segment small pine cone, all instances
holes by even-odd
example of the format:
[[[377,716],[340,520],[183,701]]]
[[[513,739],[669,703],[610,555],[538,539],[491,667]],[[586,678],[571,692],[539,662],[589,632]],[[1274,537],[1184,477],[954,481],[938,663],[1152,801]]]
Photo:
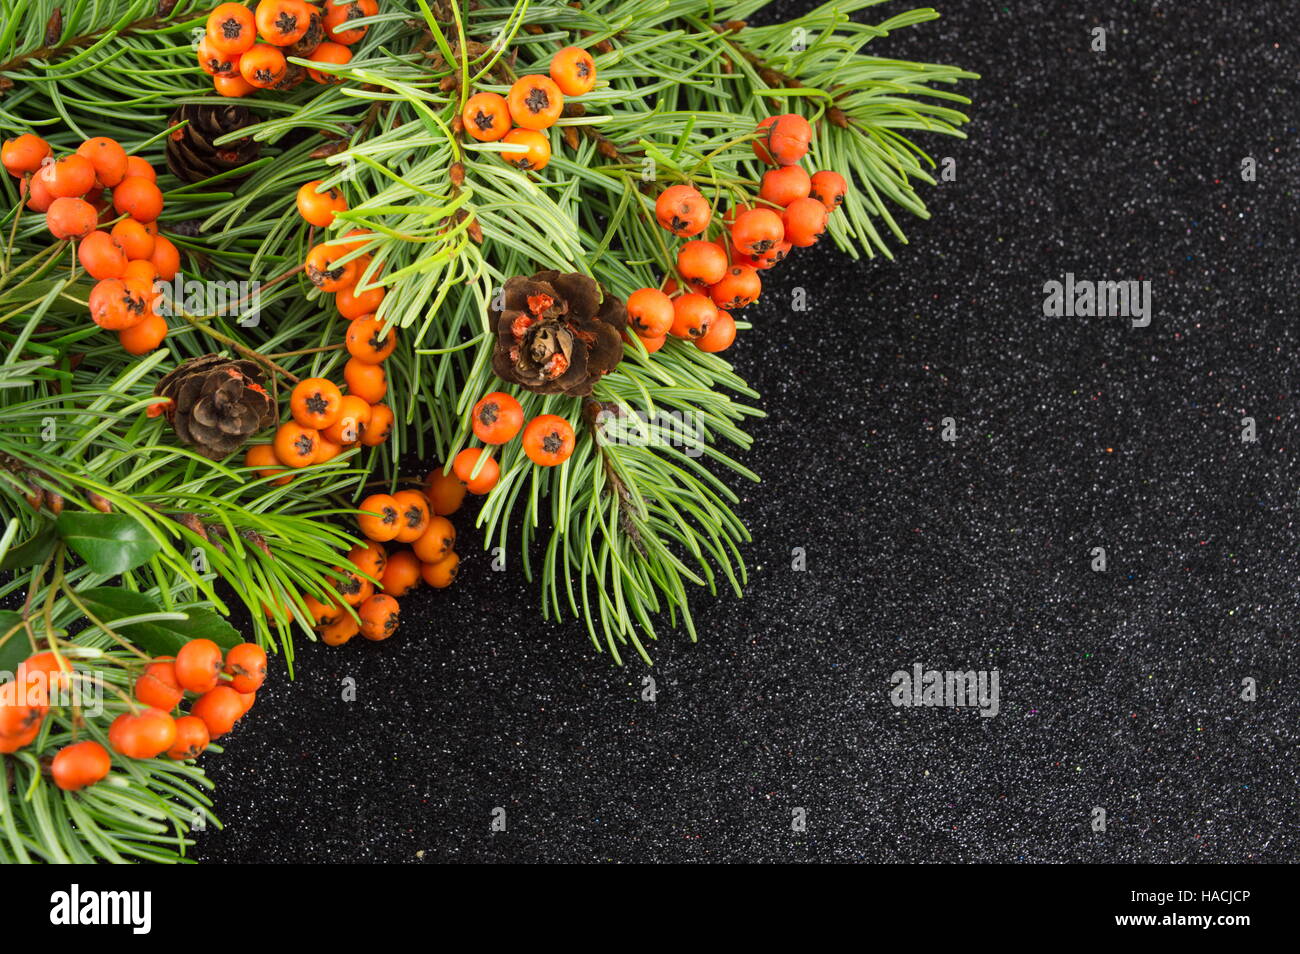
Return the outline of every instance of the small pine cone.
[[[168,169],[182,181],[190,183],[198,182],[220,173],[239,169],[259,156],[261,145],[250,136],[217,146],[214,140],[254,124],[256,120],[245,105],[224,104],[188,104],[177,108],[168,120],[168,126],[174,126],[188,119],[185,127],[173,129],[166,142],[166,157]],[[231,178],[238,181],[247,175]]]
[[[223,459],[243,446],[254,433],[277,422],[278,414],[275,404],[263,385],[262,371],[254,361],[230,360],[221,355],[210,354],[186,361],[163,377],[155,389],[156,396],[170,398],[175,402],[165,413],[179,439],[210,459]]]

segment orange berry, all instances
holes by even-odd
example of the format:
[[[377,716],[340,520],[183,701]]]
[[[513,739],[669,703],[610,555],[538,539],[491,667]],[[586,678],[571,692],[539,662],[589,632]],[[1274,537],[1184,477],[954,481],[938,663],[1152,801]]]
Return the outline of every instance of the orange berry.
[[[441,467],[429,474],[426,480],[426,493],[431,505],[431,513],[439,515],[449,515],[455,513],[461,506],[467,489],[464,483],[453,473],[445,473]]]
[[[127,155],[124,149],[116,140],[106,137],[96,137],[85,141],[76,149],[77,154],[91,162],[98,182],[105,187],[112,188],[119,184],[126,174],[127,164]]]
[[[375,318],[366,318],[362,317],[352,321],[346,333],[345,342],[348,351],[356,361],[365,364],[379,364],[391,355],[396,345],[396,329],[385,330],[385,323]]]
[[[344,377],[350,393],[373,405],[381,401],[387,393],[387,380],[385,371],[381,365],[368,363],[353,357],[344,365]]]
[[[359,622],[349,614],[341,614],[338,618],[317,628],[322,640],[326,645],[337,646],[345,644],[359,632]]]
[[[340,416],[343,396],[339,388],[326,378],[314,377],[302,379],[293,389],[290,396],[290,409],[294,420],[303,427],[321,430],[328,428],[336,422]]]
[[[516,128],[507,133],[501,140],[504,144],[526,147],[524,152],[503,152],[502,156],[505,161],[522,170],[529,171],[540,171],[550,162],[551,150],[549,139],[542,133],[532,129]]]
[[[183,700],[184,690],[178,680],[173,662],[169,659],[150,663],[137,679],[134,688],[136,699],[145,704],[166,712],[173,710]]]
[[[359,511],[358,524],[360,530],[370,540],[382,543],[394,540],[401,528],[401,506],[392,496],[387,494],[372,494],[363,499],[358,506]]]
[[[845,179],[838,173],[826,169],[813,174],[810,181],[810,190],[807,197],[816,199],[824,205],[828,212],[832,212],[841,205],[847,192],[847,185]]]
[[[549,70],[550,77],[565,95],[578,96],[591,91],[595,84],[597,76],[593,58],[586,50],[575,46],[567,46],[556,53],[552,59]]]
[[[364,37],[369,27],[365,26],[356,27],[351,25],[355,20],[376,15],[378,11],[377,0],[325,0],[325,25],[328,35],[337,42],[349,46],[358,42]]]
[[[374,583],[351,571],[340,570],[341,576],[335,581],[336,591],[345,603],[354,607],[359,605],[371,596],[374,592]]]
[[[427,499],[422,492],[415,490],[405,490],[394,493],[392,497],[399,504],[399,530],[394,538],[397,542],[410,543],[420,538],[424,533],[430,522],[430,513]]]
[[[812,182],[807,172],[797,165],[789,165],[770,170],[763,174],[759,197],[784,208],[797,199],[808,197]]]
[[[490,454],[485,454],[481,448],[468,448],[459,452],[453,462],[453,470],[457,478],[464,482],[469,492],[478,495],[486,494],[495,486],[499,478],[499,465]],[[472,476],[481,456],[485,459],[476,476]]]
[[[561,117],[564,97],[558,85],[550,77],[534,74],[521,76],[510,88],[507,99],[510,115],[516,125],[525,129],[540,130],[550,127]]]
[[[336,67],[343,66],[350,62],[352,54],[346,45],[335,42],[326,41],[319,44],[307,59],[324,67]],[[308,68],[308,74],[312,80],[320,84],[331,84],[343,82],[341,78],[319,69]]]
[[[176,679],[180,686],[189,691],[200,693],[208,691],[217,685],[222,668],[222,653],[220,647],[209,639],[200,638],[190,640],[179,650],[173,664]]]
[[[273,482],[277,487],[289,483],[292,478],[289,471],[285,468],[279,465],[279,459],[272,445],[268,444],[250,445],[245,455],[244,462],[246,466],[259,468],[257,472],[260,477],[267,478],[281,475]]]
[[[757,300],[761,291],[761,278],[753,267],[745,265],[733,265],[722,280],[712,286],[710,290],[710,297],[718,309],[733,309],[745,307]]]
[[[367,599],[360,607],[358,613],[361,621],[360,630],[362,637],[372,641],[381,641],[390,637],[397,629],[399,618],[399,606],[397,600],[387,594],[376,594]]]
[[[145,260],[130,260],[127,265],[122,277],[124,281],[133,279],[147,282],[152,286],[158,278],[157,270],[151,261]]]
[[[719,310],[715,319],[706,333],[695,341],[696,346],[702,351],[714,353],[726,350],[734,341],[736,334],[736,326],[733,318],[727,311]]]
[[[92,288],[89,298],[90,317],[101,327],[110,330],[120,330],[133,327],[143,321],[146,316],[153,313],[152,304],[153,288],[136,280],[105,279],[100,281]]]
[[[701,338],[708,330],[716,316],[717,308],[709,298],[703,295],[692,293],[679,296],[673,300],[674,314],[673,322],[669,332],[678,338]]]
[[[491,142],[502,139],[511,129],[511,118],[510,109],[506,99],[497,93],[489,92],[479,92],[470,97],[466,102],[461,115],[464,127],[471,137],[479,141]]]
[[[524,431],[523,440],[523,448],[528,457],[539,466],[555,466],[561,464],[571,456],[575,446],[575,435],[572,427],[567,420],[559,416],[546,414],[540,415],[529,422]]]
[[[335,301],[336,307],[342,317],[351,320],[374,317],[385,296],[385,289],[381,286],[376,286],[360,292],[355,285],[336,292]]]
[[[222,53],[238,55],[250,49],[256,40],[256,27],[254,14],[242,4],[230,2],[218,5],[209,16],[206,25],[206,38],[213,48]]]
[[[377,446],[385,442],[391,434],[394,419],[394,415],[390,407],[382,403],[378,403],[370,406],[370,418],[362,432],[360,440],[363,446]]]
[[[150,258],[160,279],[170,282],[179,271],[180,267],[179,251],[169,239],[161,235],[154,235],[155,241],[154,250]]]
[[[795,246],[804,247],[814,245],[825,230],[829,214],[825,205],[818,199],[809,197],[796,200],[787,207],[783,216],[785,236]]]
[[[327,292],[335,292],[353,285],[358,277],[356,268],[357,260],[353,259],[341,265],[337,261],[348,254],[348,250],[341,246],[318,244],[309,251],[305,263],[307,276],[316,286]]]
[[[232,677],[230,686],[239,693],[244,694],[256,692],[263,685],[267,672],[267,654],[257,643],[244,642],[232,647],[226,654],[224,672]]]
[[[46,212],[54,200],[54,197],[50,195],[44,181],[38,174],[27,179],[21,185],[26,190],[27,200],[26,204],[28,209],[37,212]]]
[[[421,573],[423,580],[432,587],[439,589],[449,587],[455,580],[458,574],[459,564],[459,556],[453,552],[446,555],[440,562],[433,564],[422,564]]]
[[[660,336],[649,338],[637,336],[638,340],[646,349],[649,354],[653,354],[661,350],[666,342],[666,336]]]
[[[725,249],[715,242],[693,240],[686,243],[679,249],[677,257],[677,271],[689,283],[695,286],[707,287],[720,281],[726,273],[728,266],[728,257]]]
[[[295,420],[280,425],[275,432],[272,445],[277,458],[281,463],[293,468],[305,467],[314,463],[317,447],[318,433],[316,429],[304,426]]]
[[[330,440],[323,431],[318,431],[317,453],[313,462],[317,464],[325,463],[332,460],[340,454],[343,449],[342,445]]]
[[[213,78],[214,89],[221,96],[231,98],[243,97],[255,92],[258,88],[245,80],[242,75],[218,75]],[[234,65],[238,67],[238,60]]]
[[[796,114],[784,114],[763,120],[756,129],[762,135],[752,143],[755,154],[761,161],[771,165],[794,165],[806,154],[813,132],[811,125],[803,117]]]
[[[337,421],[324,430],[324,436],[335,444],[346,445],[352,444],[360,440],[372,416],[371,404],[357,395],[344,395],[340,404],[340,412]]]
[[[81,198],[94,188],[96,173],[94,165],[85,157],[75,153],[61,158],[40,168],[38,175],[44,182],[52,198]]]
[[[210,741],[210,733],[204,721],[196,716],[189,715],[175,720],[176,730],[176,739],[166,753],[169,759],[180,761],[198,758],[207,748]]]
[[[166,338],[169,330],[166,320],[156,313],[150,312],[143,320],[132,326],[118,331],[120,346],[132,355],[143,355],[158,348]]]
[[[323,192],[317,190],[322,184],[322,180],[313,180],[302,184],[296,195],[296,202],[299,213],[309,224],[319,227],[327,227],[333,224],[335,216],[338,212],[346,211],[348,207],[346,199],[338,188],[331,187]]]
[[[244,712],[243,702],[238,691],[228,685],[219,685],[201,695],[191,706],[189,714],[202,720],[208,730],[210,739],[214,740],[228,733]]]
[[[58,788],[65,791],[78,790],[94,784],[107,776],[111,768],[111,758],[108,752],[100,743],[88,740],[66,746],[55,755],[50,766],[51,775]]]
[[[472,427],[475,434],[483,443],[497,445],[506,443],[511,440],[518,434],[524,423],[524,416],[522,408],[517,400],[509,394],[498,391],[489,394],[480,399],[474,407],[471,415]]]
[[[197,59],[202,70],[210,76],[217,77],[229,77],[238,76],[238,66],[239,54],[224,53],[216,49],[205,34],[199,41],[196,49]]]
[[[125,177],[138,177],[147,179],[155,183],[157,179],[157,172],[146,160],[139,156],[128,156]]]
[[[122,250],[129,261],[150,260],[155,248],[156,236],[148,231],[141,222],[128,218],[115,223],[110,233],[113,240]]]
[[[128,263],[127,257],[121,248],[112,238],[109,233],[99,230],[86,235],[78,244],[78,259],[85,270],[95,279],[119,279],[123,277]]]
[[[445,516],[435,516],[430,518],[422,535],[412,542],[412,552],[422,563],[436,563],[454,548],[456,533],[454,526]]]
[[[712,214],[710,206],[701,194],[694,187],[682,184],[669,187],[660,194],[656,201],[656,217],[661,226],[678,236],[689,237],[703,232],[708,225]]]
[[[168,751],[175,742],[177,732],[175,721],[171,715],[155,708],[146,708],[137,713],[125,713],[117,717],[110,726],[108,736],[111,747],[119,753],[130,758],[149,759]]]
[[[747,255],[759,255],[776,246],[785,238],[782,217],[770,208],[748,209],[738,215],[731,227],[731,238],[736,249]]]
[[[674,312],[672,300],[660,290],[651,288],[643,288],[635,291],[627,298],[626,307],[630,325],[637,335],[647,338],[663,337],[672,325]]]
[[[98,213],[91,204],[83,199],[77,198],[60,197],[53,200],[46,213],[46,221],[49,231],[58,239],[82,238],[94,231],[98,223]]]
[[[381,579],[388,562],[387,550],[380,543],[370,542],[364,546],[354,547],[347,555],[347,559],[363,574],[376,580]]]
[[[127,215],[141,222],[151,222],[157,219],[163,208],[164,203],[162,193],[154,182],[143,177],[127,175],[113,190],[113,206],[118,213]]]
[[[281,47],[293,45],[306,34],[314,9],[304,0],[260,0],[255,9],[255,23],[259,36],[268,43]]]
[[[287,64],[283,52],[275,46],[264,44],[259,44],[250,48],[239,57],[239,69],[241,77],[249,84],[260,89],[268,89],[274,87],[284,79],[287,68]]]
[[[0,150],[0,162],[12,176],[19,177],[27,173],[33,173],[40,169],[42,161],[51,155],[52,150],[48,142],[34,134],[22,134],[14,139],[6,140]]]
[[[409,549],[393,553],[386,566],[381,579],[381,588],[385,594],[395,597],[400,597],[406,594],[412,587],[417,586],[420,580],[420,561]]]

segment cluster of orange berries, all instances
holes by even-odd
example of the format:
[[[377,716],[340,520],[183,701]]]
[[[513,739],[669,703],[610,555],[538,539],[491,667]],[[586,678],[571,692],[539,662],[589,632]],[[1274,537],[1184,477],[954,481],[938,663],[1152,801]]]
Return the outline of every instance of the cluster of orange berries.
[[[758,299],[762,285],[759,273],[783,261],[793,247],[813,246],[827,227],[828,217],[842,203],[847,187],[841,175],[825,169],[810,176],[798,163],[806,154],[814,131],[806,119],[796,114],[784,114],[761,121],[753,149],[760,161],[776,167],[763,174],[757,204],[732,207],[724,221],[723,235],[715,240],[691,239],[679,247],[675,270],[686,287],[681,289],[677,278],[667,278],[663,289],[641,288],[628,297],[627,308],[633,331],[651,354],[661,349],[668,334],[693,341],[702,351],[722,352],[733,343],[736,331],[731,311],[748,306]],[[656,200],[656,217],[662,228],[687,239],[705,232],[712,220],[712,210],[706,199],[692,186],[682,184],[666,188]]]
[[[460,557],[454,550],[456,531],[448,517],[460,508],[468,488],[459,478],[440,469],[429,474],[422,489],[401,490],[391,494],[373,494],[360,501],[358,525],[370,543],[352,549],[346,556],[357,571],[344,571],[328,604],[307,596],[305,602],[323,642],[332,646],[343,645],[359,633],[366,639],[379,642],[390,637],[398,626],[400,611],[398,599],[423,582],[437,589],[448,588],[458,575]],[[391,543],[408,544],[409,548],[389,549]],[[356,617],[343,607],[353,607]]]
[[[286,57],[298,57],[326,67],[343,66],[352,60],[349,47],[364,38],[369,26],[352,26],[354,21],[378,14],[377,0],[324,0],[324,10],[304,0],[260,0],[252,12],[242,3],[222,3],[212,11],[196,51],[201,68],[213,78],[215,91],[226,97],[241,97],[260,89],[287,90],[299,85],[307,75],[322,85],[338,81],[329,73],[288,63]]]
[[[500,141],[508,145],[524,147],[524,152],[504,152],[501,157],[521,170],[539,171],[549,163],[551,156],[550,141],[543,131],[551,127],[562,115],[565,95],[578,96],[590,92],[596,82],[596,68],[591,53],[579,47],[569,45],[556,53],[549,67],[549,77],[538,74],[524,75],[514,82],[505,97],[493,92],[478,92],[466,101],[460,119],[466,132],[474,139],[484,142]]]
[[[108,728],[109,746],[122,757],[147,760],[162,755],[178,761],[197,758],[213,740],[227,733],[252,706],[266,677],[267,654],[254,643],[240,643],[223,655],[219,645],[205,638],[188,641],[174,657],[158,658],[147,665],[134,684],[135,699],[144,706],[118,716]],[[13,753],[34,741],[48,712],[52,691],[70,686],[75,675],[67,659],[46,651],[31,657],[19,666],[18,678],[0,687],[0,752]],[[85,741],[64,746],[53,758],[50,769],[55,785],[64,790],[78,790],[104,779],[111,769],[111,753],[96,741]],[[173,714],[188,692],[195,695],[187,714],[178,717]]]
[[[133,355],[143,354],[160,346],[168,331],[166,320],[156,312],[155,280],[172,281],[180,267],[179,253],[172,241],[159,234],[156,222],[165,205],[154,168],[142,158],[128,155],[116,140],[101,136],[84,141],[74,153],[54,159],[49,143],[36,135],[25,134],[4,143],[0,158],[10,175],[22,178],[28,209],[45,213],[47,228],[56,239],[77,241],[78,260],[89,275],[98,281],[89,296],[90,317],[104,329],[117,331],[123,348]],[[110,230],[99,228],[116,219]]]
[[[507,393],[498,391],[487,394],[476,403],[470,416],[474,434],[486,445],[504,445],[522,432],[522,445],[526,455],[538,466],[549,467],[560,465],[572,455],[576,443],[574,430],[567,420],[556,415],[544,414],[536,416],[525,425],[523,411],[518,401]],[[499,468],[489,452],[482,468],[477,467],[483,449],[467,448],[459,453],[453,461],[454,472],[475,494],[487,494],[499,478]]]

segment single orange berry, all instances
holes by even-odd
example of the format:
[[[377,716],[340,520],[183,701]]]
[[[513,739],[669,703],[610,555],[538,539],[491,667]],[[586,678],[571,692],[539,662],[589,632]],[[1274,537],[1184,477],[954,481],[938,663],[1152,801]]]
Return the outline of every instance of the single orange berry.
[[[694,340],[696,345],[701,351],[713,353],[720,352],[727,349],[734,342],[736,334],[736,328],[734,319],[727,311],[719,310],[708,331],[702,336]]]
[[[354,547],[347,555],[348,561],[354,565],[360,573],[376,580],[380,580],[387,565],[388,557],[386,549],[381,543],[370,542],[364,546]]]
[[[147,282],[152,286],[158,277],[157,270],[149,260],[133,260],[128,262],[122,278],[124,280],[134,279]]]
[[[350,46],[360,41],[365,35],[368,29],[368,25],[358,27],[352,25],[354,21],[378,14],[378,6],[376,0],[325,0],[325,27],[330,38],[338,43]]]
[[[524,416],[522,408],[518,401],[511,395],[497,391],[484,396],[474,407],[471,416],[473,430],[476,436],[486,444],[503,444],[511,440],[518,434],[524,423]]]
[[[759,197],[778,206],[785,207],[795,200],[808,197],[811,186],[811,180],[807,172],[797,165],[789,165],[767,171],[762,178]]]
[[[510,109],[506,99],[497,93],[489,92],[479,92],[468,98],[462,112],[461,117],[465,129],[471,137],[479,141],[491,142],[502,139],[511,129],[511,118]]]
[[[412,542],[412,552],[423,563],[436,563],[454,548],[456,533],[454,526],[445,516],[435,516],[430,518],[422,535]]]
[[[336,307],[342,317],[351,320],[357,320],[363,318],[373,318],[385,296],[385,289],[381,286],[372,287],[362,291],[355,285],[336,292],[335,301]]]
[[[371,596],[374,592],[374,583],[353,572],[335,568],[341,574],[335,581],[336,591],[345,603],[354,607],[359,605]]]
[[[649,354],[654,354],[663,348],[666,342],[666,336],[659,336],[651,338],[642,337],[638,335],[637,338]]]
[[[713,285],[710,290],[710,297],[718,309],[735,309],[745,307],[757,300],[761,292],[761,279],[754,268],[746,265],[733,265],[721,281]]]
[[[86,235],[78,244],[78,259],[85,270],[95,279],[123,278],[128,262],[127,257],[120,246],[114,242],[109,233],[99,230]]]
[[[338,67],[343,66],[350,62],[352,54],[346,45],[336,42],[326,41],[320,43],[307,58],[312,62],[323,67]],[[333,84],[342,82],[343,79],[321,69],[308,68],[308,74],[312,80],[320,84]]]
[[[137,701],[169,713],[181,702],[184,695],[184,689],[178,681],[173,661],[169,659],[156,661],[148,665],[137,679],[134,689]]]
[[[371,404],[357,395],[344,395],[341,402],[338,420],[324,430],[324,436],[332,442],[345,446],[360,441],[372,416]]]
[[[356,361],[365,364],[379,364],[390,356],[396,345],[396,329],[385,329],[385,323],[375,318],[359,318],[352,321],[346,333],[345,342],[348,351]]]
[[[90,161],[95,171],[97,181],[104,187],[112,188],[118,185],[126,175],[128,157],[124,149],[116,140],[106,137],[94,137],[83,142],[76,150],[77,154]]]
[[[597,76],[593,58],[586,50],[575,46],[567,46],[556,53],[551,62],[549,70],[550,76],[563,93],[570,96],[579,96],[591,91],[595,84]]]
[[[384,593],[394,597],[400,597],[406,594],[412,587],[417,586],[420,580],[420,560],[409,550],[401,550],[393,554],[387,564],[381,578],[381,587]]]
[[[179,251],[176,247],[167,237],[160,235],[154,235],[154,250],[149,260],[155,267],[158,277],[164,281],[171,281],[180,270],[180,258]]]
[[[369,420],[363,430],[360,439],[363,446],[378,446],[386,441],[391,434],[394,421],[394,413],[388,405],[381,403],[371,404]]]
[[[775,211],[765,208],[744,210],[736,218],[731,228],[731,237],[735,248],[747,255],[759,255],[776,246],[785,238],[782,217]]]
[[[257,475],[264,478],[277,477],[273,484],[279,486],[289,483],[292,479],[289,470],[280,465],[279,458],[271,444],[258,444],[249,446],[244,459],[245,466],[258,468]]]
[[[361,621],[360,630],[362,637],[372,641],[381,641],[390,637],[396,630],[399,620],[399,606],[397,600],[387,594],[375,594],[368,599],[359,607],[358,614]]]
[[[222,53],[238,55],[250,49],[256,40],[256,27],[254,14],[242,4],[230,2],[218,5],[209,16],[206,25],[206,37],[213,48]]]
[[[509,163],[522,170],[529,171],[540,171],[550,162],[551,150],[549,139],[542,133],[532,129],[516,128],[507,133],[501,141],[507,145],[524,147],[524,152],[503,152],[502,157]]]
[[[345,644],[359,632],[359,622],[349,614],[343,614],[333,621],[322,625],[316,629],[325,645],[336,646]]]
[[[825,205],[818,199],[809,197],[794,201],[785,210],[783,217],[786,239],[796,246],[805,247],[815,244],[826,229],[829,214]]]
[[[268,43],[278,46],[289,46],[297,42],[306,34],[313,9],[305,0],[260,0],[255,9],[255,23],[259,36]]]
[[[397,542],[410,543],[420,538],[430,524],[430,513],[427,498],[419,490],[405,490],[396,492],[392,496],[399,506],[399,530],[394,538]]]
[[[728,257],[725,249],[715,242],[693,240],[685,243],[679,250],[677,257],[677,271],[688,283],[698,287],[706,287],[720,281],[726,273],[728,266]]]
[[[267,672],[267,654],[257,643],[244,642],[236,645],[227,651],[224,672],[232,677],[230,684],[233,689],[242,694],[255,692],[261,687],[265,680]]]
[[[364,362],[354,357],[344,365],[344,377],[350,393],[363,399],[372,405],[382,401],[387,392],[387,380],[386,373],[381,365]]]
[[[123,713],[110,726],[108,735],[111,748],[128,758],[149,759],[168,751],[174,743],[176,736],[176,723],[171,715],[155,708],[146,708],[136,713]]]
[[[523,440],[523,448],[528,457],[539,466],[557,466],[567,460],[571,455],[575,446],[575,436],[572,426],[562,417],[547,414],[536,417],[528,423],[524,431]]]
[[[164,202],[162,193],[154,182],[143,177],[127,175],[113,190],[113,207],[120,214],[125,214],[140,222],[151,222],[157,219],[163,208]]]
[[[511,117],[516,125],[525,129],[538,130],[549,128],[561,117],[564,97],[558,85],[550,77],[534,74],[521,76],[511,87],[507,96],[507,101]]]
[[[169,330],[166,320],[156,313],[150,313],[140,322],[128,328],[119,330],[119,344],[131,355],[143,355],[159,347],[167,335]]]
[[[93,785],[107,776],[111,768],[111,758],[108,752],[100,743],[88,740],[66,746],[55,755],[50,767],[52,778],[59,789],[66,791],[74,791]]]
[[[228,685],[219,685],[201,695],[191,706],[189,714],[202,720],[209,732],[210,739],[214,740],[230,732],[236,722],[244,713],[243,702],[235,689]]]
[[[847,192],[847,184],[844,178],[838,173],[828,170],[822,170],[813,174],[810,181],[810,189],[808,197],[816,199],[824,205],[828,212],[832,212],[842,204]]]
[[[439,589],[449,587],[455,580],[458,574],[459,564],[459,556],[453,552],[446,555],[439,563],[421,565],[421,573],[423,580],[432,587]]]
[[[673,300],[674,318],[669,333],[677,337],[695,339],[703,336],[708,330],[716,316],[717,309],[711,298],[698,294],[693,293],[680,296]]]
[[[674,312],[672,300],[660,290],[651,288],[643,288],[635,291],[627,298],[626,307],[630,325],[637,335],[646,338],[663,337],[672,325]]]
[[[210,733],[204,721],[196,716],[188,715],[175,720],[176,730],[176,737],[172,745],[167,751],[168,758],[178,761],[194,759],[200,756],[207,748],[210,742]]]
[[[495,486],[499,478],[499,466],[495,459],[480,448],[467,448],[458,453],[453,463],[453,470],[457,478],[463,481],[470,492],[477,495],[486,494]],[[480,457],[484,459],[480,468],[478,464]],[[473,474],[478,466],[477,475]]]
[[[281,463],[292,468],[306,467],[314,463],[317,448],[318,432],[315,428],[306,427],[295,420],[281,424],[275,433],[272,444],[277,458]]]
[[[114,242],[119,246],[129,261],[148,260],[154,252],[156,237],[147,230],[143,224],[130,217],[117,222],[113,227],[110,234]]]
[[[83,199],[77,198],[60,197],[53,200],[46,213],[46,224],[53,237],[63,240],[84,237],[94,231],[98,223],[98,213],[91,204]]]
[[[343,395],[337,385],[325,378],[313,377],[302,379],[293,389],[290,396],[290,410],[295,421],[304,427],[320,430],[328,428],[336,422],[340,415]]]
[[[199,693],[205,692],[216,686],[222,669],[222,653],[220,647],[213,641],[203,638],[189,640],[179,651],[173,664],[177,682],[186,690]]]
[[[796,114],[785,114],[765,119],[759,123],[756,130],[760,135],[752,144],[755,155],[763,162],[770,165],[794,165],[805,155],[812,137],[812,128],[805,118]]]
[[[88,158],[74,153],[42,166],[37,175],[44,183],[53,198],[79,198],[84,196],[94,188],[96,174],[94,166]]]
[[[275,46],[264,44],[257,44],[241,55],[238,64],[241,77],[250,85],[260,89],[268,89],[274,87],[284,79],[287,68],[287,64],[283,52]]]
[[[238,76],[238,68],[239,54],[223,53],[215,48],[206,34],[199,41],[196,49],[197,59],[202,70],[210,76],[217,77],[231,77]]]
[[[454,474],[445,472],[441,467],[428,474],[426,480],[426,495],[430,502],[432,513],[443,516],[453,514],[460,508],[467,490],[465,483]]]
[[[105,279],[100,281],[92,288],[89,298],[89,308],[91,317],[99,326],[108,330],[122,330],[139,324],[147,315],[152,313],[152,288],[136,280]]]
[[[656,217],[661,226],[678,236],[689,237],[703,232],[708,225],[712,214],[710,206],[701,194],[692,186],[681,184],[666,188],[656,199]]]
[[[242,75],[219,75],[213,77],[213,85],[216,92],[223,97],[232,98],[243,97],[255,92],[258,88],[245,80]],[[238,59],[234,65],[238,69]]]
[[[308,278],[319,288],[326,292],[335,292],[353,285],[357,279],[356,258],[342,264],[337,261],[350,253],[343,247],[324,244],[318,244],[310,250],[306,258],[305,267]]]
[[[0,150],[0,162],[12,176],[17,177],[40,170],[43,160],[51,155],[52,150],[48,142],[33,134],[22,134],[14,139],[6,140]]]
[[[359,529],[370,540],[382,543],[394,540],[401,528],[401,505],[389,494],[372,494],[363,499],[358,506],[359,511],[358,522]]]
[[[296,195],[296,202],[299,213],[309,224],[319,227],[327,227],[333,224],[335,215],[349,208],[346,199],[338,188],[330,187],[323,192],[319,191],[321,180],[313,180],[302,184]]]

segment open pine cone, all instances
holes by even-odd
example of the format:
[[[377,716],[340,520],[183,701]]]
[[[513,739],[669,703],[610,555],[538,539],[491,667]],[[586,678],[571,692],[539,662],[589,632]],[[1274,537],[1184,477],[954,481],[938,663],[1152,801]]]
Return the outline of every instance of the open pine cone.
[[[231,360],[221,355],[209,354],[185,362],[163,377],[155,389],[155,394],[172,400],[165,413],[182,443],[191,444],[209,459],[220,460],[242,447],[251,436],[259,430],[277,423],[279,411],[263,384],[262,372],[255,362],[247,360]]]
[[[188,119],[188,125],[171,131],[166,141],[166,158],[168,169],[182,181],[193,183],[230,170],[238,169],[258,158],[261,144],[249,136],[217,146],[213,143],[216,139],[254,124],[256,120],[246,106],[234,104],[187,104],[177,108],[168,119],[169,128]],[[246,173],[222,181],[237,182],[246,177]]]
[[[490,318],[498,337],[492,367],[500,378],[541,394],[562,393],[573,396],[589,396],[595,383],[618,364],[623,354],[622,335],[627,323],[626,305],[586,275],[547,270],[528,277],[514,276],[505,283],[502,310],[490,309]]]

